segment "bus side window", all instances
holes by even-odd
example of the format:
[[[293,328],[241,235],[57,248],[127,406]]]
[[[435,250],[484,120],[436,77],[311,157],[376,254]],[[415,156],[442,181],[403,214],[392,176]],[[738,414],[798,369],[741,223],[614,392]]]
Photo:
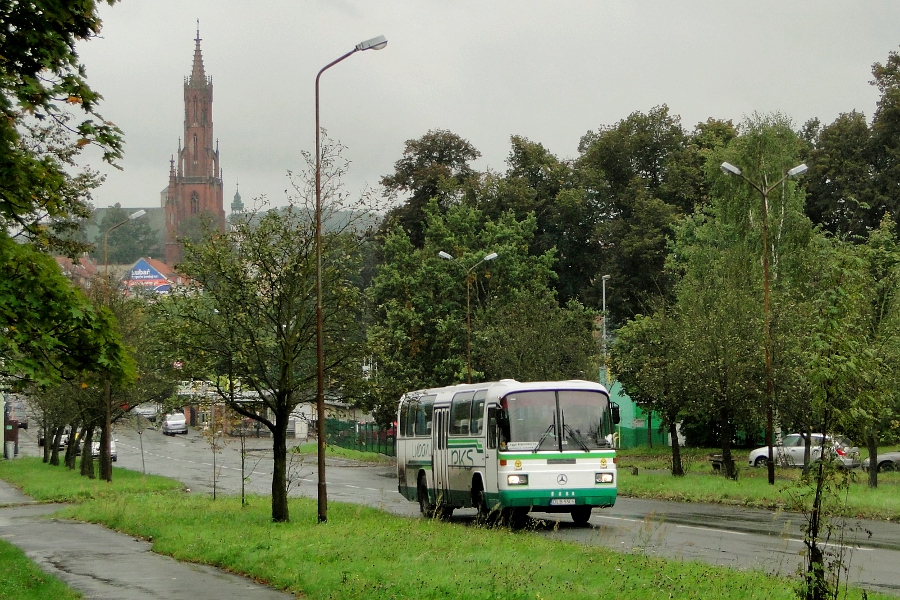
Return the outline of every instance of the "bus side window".
[[[470,433],[473,435],[479,435],[483,433],[484,409],[485,401],[487,390],[479,390],[474,396],[472,406]]]
[[[408,419],[410,410],[408,402],[404,400],[401,405],[400,410],[400,415],[398,427],[398,432],[400,435],[407,436],[411,434],[411,426],[409,430],[407,428],[409,419]]]
[[[473,393],[468,391],[455,394],[452,400],[450,414],[450,435],[468,435],[470,430],[471,413],[471,409]]]
[[[498,445],[498,439],[499,427],[498,423],[499,407],[493,406],[488,408],[488,413],[487,446],[491,449],[496,449]]]

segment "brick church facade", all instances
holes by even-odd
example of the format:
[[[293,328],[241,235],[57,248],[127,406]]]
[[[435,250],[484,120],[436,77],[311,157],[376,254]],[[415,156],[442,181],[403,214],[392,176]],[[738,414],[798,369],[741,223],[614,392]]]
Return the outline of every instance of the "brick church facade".
[[[165,192],[165,264],[176,265],[182,258],[182,247],[178,239],[190,233],[198,232],[205,215],[221,231],[225,231],[225,219],[222,172],[219,165],[218,141],[214,138],[212,113],[213,95],[212,78],[205,74],[198,29],[191,73],[184,82],[184,146],[179,138],[177,155],[170,160],[169,184]]]

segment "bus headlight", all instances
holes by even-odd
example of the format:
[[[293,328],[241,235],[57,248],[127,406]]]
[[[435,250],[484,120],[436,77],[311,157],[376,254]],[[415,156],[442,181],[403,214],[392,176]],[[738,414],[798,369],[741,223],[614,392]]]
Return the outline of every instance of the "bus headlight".
[[[614,477],[612,473],[605,472],[603,473],[595,473],[595,483],[602,483],[606,484],[613,483]]]
[[[528,485],[528,474],[511,474],[507,476],[507,485]]]

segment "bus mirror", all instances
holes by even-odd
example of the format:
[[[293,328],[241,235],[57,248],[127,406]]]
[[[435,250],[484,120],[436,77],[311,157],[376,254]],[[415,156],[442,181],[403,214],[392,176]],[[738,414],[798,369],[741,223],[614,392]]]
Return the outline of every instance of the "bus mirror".
[[[610,403],[610,410],[613,424],[620,424],[620,409],[619,405],[615,403]]]

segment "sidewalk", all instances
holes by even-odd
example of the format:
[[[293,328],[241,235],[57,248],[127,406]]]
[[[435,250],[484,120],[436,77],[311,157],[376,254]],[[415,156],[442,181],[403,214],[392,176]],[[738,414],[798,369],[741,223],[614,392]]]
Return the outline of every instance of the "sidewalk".
[[[253,600],[290,600],[295,596],[265,587],[245,578],[227,573],[212,567],[181,562],[153,553],[148,542],[109,530],[102,526],[47,517],[59,509],[60,505],[38,504],[4,481],[0,480],[0,538],[17,546],[44,571],[52,574],[83,594],[86,599],[123,600],[165,599],[170,600],[221,600],[233,598],[247,598]]]

